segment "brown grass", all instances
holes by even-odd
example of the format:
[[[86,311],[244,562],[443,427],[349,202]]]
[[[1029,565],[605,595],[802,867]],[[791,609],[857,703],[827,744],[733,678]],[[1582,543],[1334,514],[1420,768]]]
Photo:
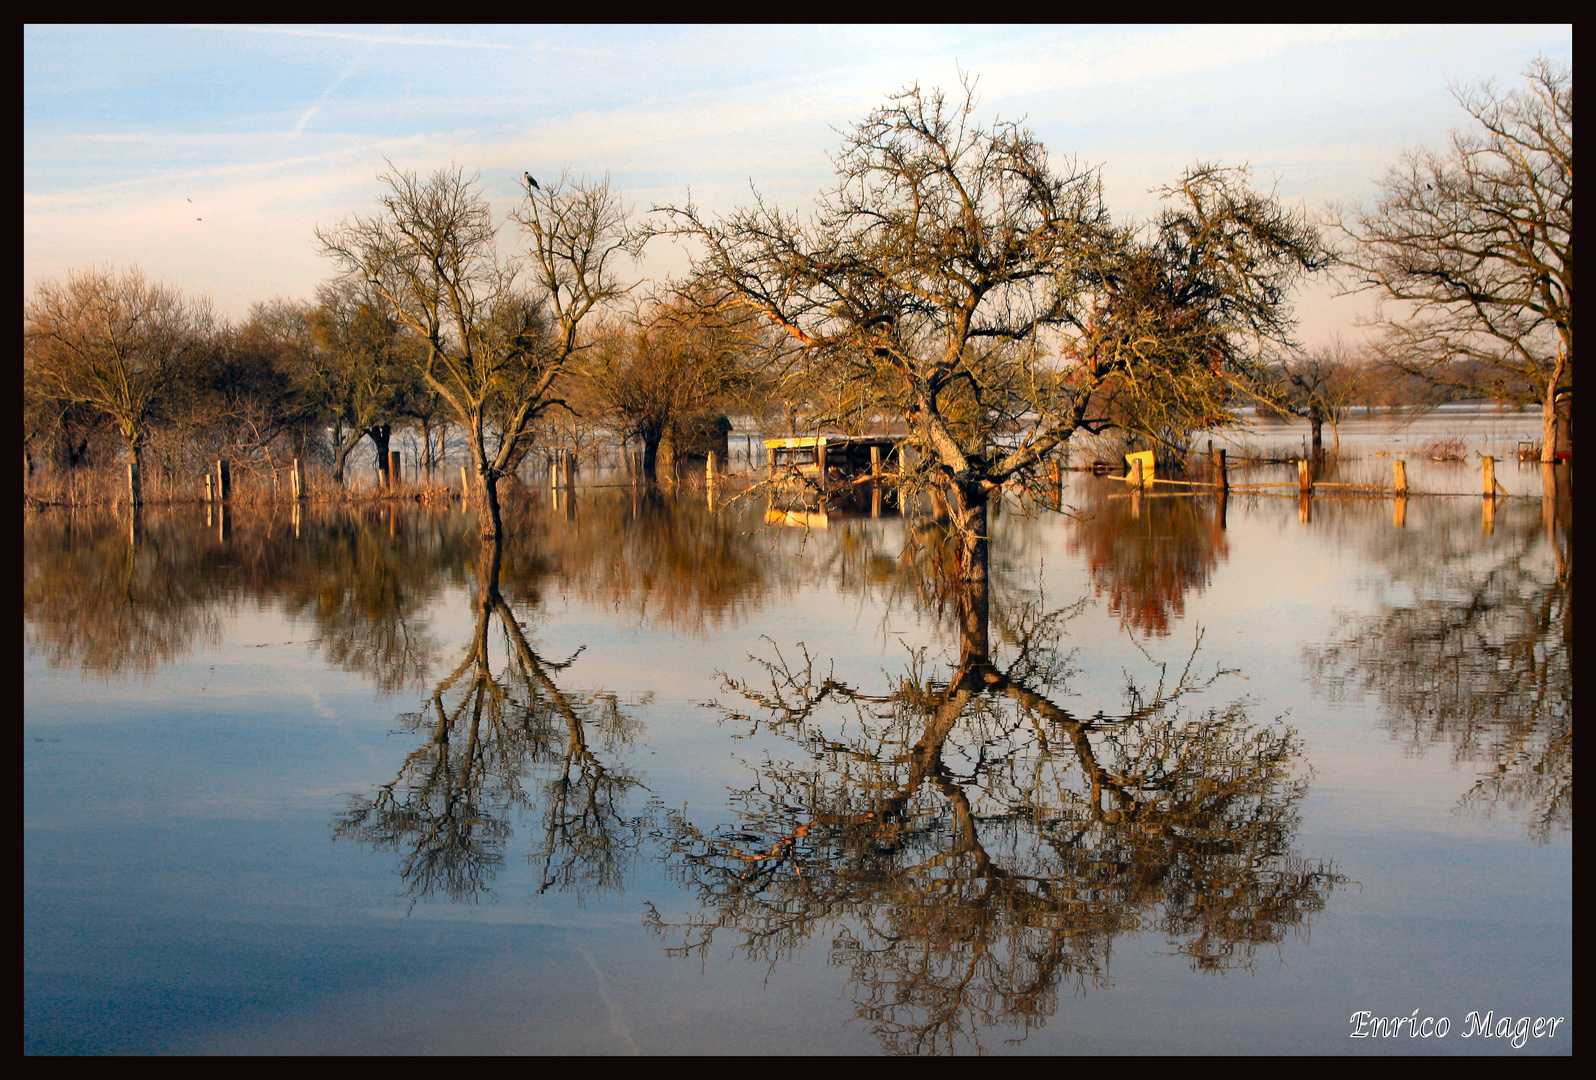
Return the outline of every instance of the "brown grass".
[[[125,466],[103,468],[36,472],[24,485],[24,510],[51,507],[127,506],[129,499]],[[340,488],[327,474],[312,473],[307,477],[305,498],[308,502],[349,504],[398,501],[414,501],[432,504],[453,501],[460,497],[457,487],[425,481],[381,487],[368,477],[353,479]],[[230,504],[242,506],[292,502],[292,483],[285,469],[274,483],[270,472],[249,472],[233,476]],[[204,476],[167,479],[156,470],[143,483],[143,502],[148,506],[202,503],[207,501]]]

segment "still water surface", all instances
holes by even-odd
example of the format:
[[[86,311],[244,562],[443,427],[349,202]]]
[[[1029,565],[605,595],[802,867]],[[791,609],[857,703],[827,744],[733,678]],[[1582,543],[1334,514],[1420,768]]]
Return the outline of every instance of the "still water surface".
[[[806,530],[765,524],[764,507],[612,487],[519,498],[498,575],[461,509],[266,508],[207,522],[204,507],[147,512],[138,529],[117,518],[43,513],[24,523],[25,1051],[35,1053],[1571,1052],[1571,533],[1566,502],[1510,497],[1486,515],[1478,497],[1383,501],[1126,497],[1122,483],[1069,477],[1062,512],[1008,502],[997,515],[984,642],[965,631],[935,530],[919,519],[834,515]],[[1411,1015],[1451,1018],[1448,1038],[1350,1039],[1352,1014]],[[1468,1012],[1570,1018],[1549,1038],[1461,1038]]]

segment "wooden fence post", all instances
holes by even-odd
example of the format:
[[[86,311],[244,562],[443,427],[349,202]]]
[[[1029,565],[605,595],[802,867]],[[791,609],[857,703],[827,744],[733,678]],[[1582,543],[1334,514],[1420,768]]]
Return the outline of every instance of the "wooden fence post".
[[[879,445],[872,445],[870,448],[870,464],[871,476],[873,480],[879,480],[881,473],[881,451]]]
[[[1218,472],[1218,481],[1221,491],[1227,495],[1229,487],[1226,460],[1226,450],[1222,448],[1216,451],[1216,465]]]
[[[388,457],[388,468],[389,486],[395,489],[399,488],[401,476],[401,455],[399,451],[390,451]]]
[[[1493,498],[1495,493],[1494,466],[1494,458],[1490,456],[1482,456],[1482,475],[1483,495],[1487,498]]]
[[[1143,461],[1139,458],[1134,458],[1131,463],[1132,466],[1130,480],[1131,484],[1138,490],[1144,486],[1143,475]],[[1137,508],[1139,511],[1139,504]]]
[[[1393,461],[1394,489],[1399,493],[1399,497],[1406,494],[1408,487],[1404,460],[1398,459]]]
[[[214,502],[213,475],[208,471],[205,476],[205,484],[206,500],[207,504]]]
[[[231,490],[230,462],[226,459],[219,459],[217,463],[218,486],[219,498],[224,504],[230,500]]]
[[[1312,488],[1309,462],[1305,459],[1298,459],[1297,463],[1298,469],[1299,491],[1302,496],[1311,496]]]
[[[717,453],[712,450],[708,452],[706,462],[706,483],[712,485],[716,482],[717,468]]]

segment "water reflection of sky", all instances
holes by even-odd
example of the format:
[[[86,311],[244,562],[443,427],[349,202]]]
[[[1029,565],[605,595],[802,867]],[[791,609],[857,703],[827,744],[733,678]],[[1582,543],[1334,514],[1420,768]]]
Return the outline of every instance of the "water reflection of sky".
[[[457,663],[475,625],[471,530],[422,515],[367,533],[344,521],[338,555],[241,516],[227,553],[179,516],[148,521],[143,561],[126,559],[125,529],[78,524],[69,545],[45,518],[28,523],[24,576],[25,1048],[31,1051],[414,1052],[877,1052],[894,1046],[866,976],[903,978],[854,959],[889,909],[870,860],[847,864],[846,845],[887,834],[852,810],[816,810],[836,759],[862,769],[860,735],[894,708],[885,701],[919,647],[946,680],[959,645],[932,601],[882,570],[903,548],[903,523],[861,521],[822,533],[765,533],[754,518],[704,520],[694,503],[652,510],[661,545],[640,535],[594,547],[651,511],[595,494],[572,522],[536,518],[506,556],[505,593],[537,656],[571,664],[553,677],[574,702],[611,694],[638,733],[627,745],[585,728],[599,768],[640,780],[619,808],[647,834],[616,889],[548,890],[535,852],[549,767],[528,766],[529,807],[509,813],[505,857],[474,904],[405,894],[403,851],[328,837],[351,801],[376,794],[426,738],[406,719]],[[1317,500],[1305,524],[1294,500],[1231,497],[1218,547],[1211,504],[1096,516],[1115,487],[1081,475],[1066,493],[1081,517],[1002,511],[994,524],[993,651],[996,687],[1018,654],[997,628],[1097,597],[1062,623],[1055,654],[1070,672],[1050,700],[1076,717],[1125,712],[1125,682],[1176,684],[1202,628],[1194,678],[1229,671],[1168,710],[1171,729],[1194,739],[1210,710],[1235,710],[1240,732],[1297,731],[1284,867],[1322,860],[1345,880],[1246,969],[1209,979],[1194,971],[1156,920],[1172,900],[1155,890],[1132,930],[1115,930],[1102,980],[1062,978],[1020,1044],[1014,1014],[966,1009],[953,1047],[1036,1052],[1477,1052],[1509,1049],[1475,1041],[1347,1042],[1352,1011],[1563,1015],[1571,1013],[1571,843],[1566,828],[1537,836],[1528,824],[1557,783],[1559,723],[1571,725],[1557,558],[1537,501],[1506,500],[1485,534],[1478,500],[1414,499],[1399,530],[1388,503]],[[1485,580],[1551,605],[1551,631],[1528,645],[1555,684],[1531,723],[1475,715],[1466,738],[1445,727],[1415,730],[1392,686],[1408,684],[1399,632],[1431,631]],[[805,821],[795,852],[811,860],[832,849],[850,898],[787,955],[749,961],[726,930],[704,959],[667,956],[672,937],[644,928],[702,920],[705,873]],[[796,663],[800,641],[835,687],[816,714],[830,743],[805,743],[728,689],[718,672],[755,687],[775,653]],[[978,823],[1007,804],[992,791],[931,779],[915,790],[926,821],[954,828],[961,789],[972,795],[981,845],[1011,872],[1045,854],[1023,821]],[[106,655],[87,619],[118,608],[117,583],[145,617],[107,623],[115,634],[148,633],[159,663],[87,675],[73,657]],[[1163,624],[1128,622],[1102,588],[1107,576],[1162,583]],[[964,720],[942,758],[955,771],[980,770],[1029,735],[982,736]],[[1150,836],[1098,821],[1077,844],[1143,843]],[[226,582],[207,592],[161,579],[161,560]],[[776,884],[723,912],[728,927],[766,911]],[[1520,624],[1507,619],[1465,628],[1486,651]],[[688,826],[710,839],[672,860],[659,845]],[[1509,728],[1541,757],[1515,757],[1492,738]],[[1481,686],[1512,709],[1527,691],[1516,683]],[[345,557],[364,585],[327,578],[324,568]],[[490,641],[493,670],[504,669],[513,645],[501,634]],[[196,606],[216,615],[219,635],[192,632]],[[848,693],[883,699],[849,722]],[[1118,736],[1106,728],[1086,738],[1101,756]],[[100,567],[93,597],[73,568]],[[1176,569],[1143,566],[1177,547]],[[1571,1052],[1569,1037],[1524,1049]],[[1094,526],[1134,535],[1092,539]],[[412,672],[396,685],[381,665]],[[1175,533],[1205,528],[1203,545]]]

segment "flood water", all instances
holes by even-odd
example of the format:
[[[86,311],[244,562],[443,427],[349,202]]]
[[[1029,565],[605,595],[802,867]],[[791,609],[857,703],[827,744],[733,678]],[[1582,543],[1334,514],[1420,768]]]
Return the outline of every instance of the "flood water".
[[[1512,498],[1327,499],[1130,495],[1120,481],[1068,475],[1060,512],[1010,499],[993,519],[993,570],[979,636],[931,522],[870,509],[770,525],[763,504],[616,486],[518,495],[497,575],[470,514],[454,507],[243,507],[220,520],[201,505],[147,510],[141,520],[54,511],[26,519],[24,558],[24,1051],[30,1053],[1572,1053],[1572,540],[1568,490],[1543,501],[1539,466],[1497,468]],[[1445,1037],[1354,1038],[1356,1016],[1410,1017],[1449,1019]],[[1468,488],[1477,464],[1412,466],[1416,489]],[[1517,1047],[1496,1022],[1565,1018]]]

